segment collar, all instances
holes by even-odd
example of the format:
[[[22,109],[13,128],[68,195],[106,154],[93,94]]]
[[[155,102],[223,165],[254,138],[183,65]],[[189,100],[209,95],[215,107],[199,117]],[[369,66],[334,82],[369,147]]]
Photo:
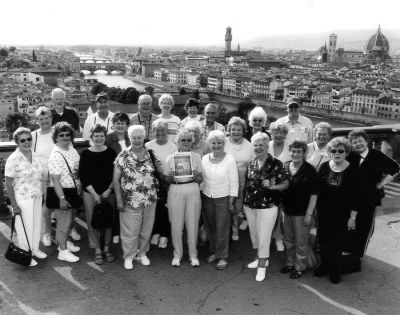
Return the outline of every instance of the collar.
[[[97,118],[102,120],[105,121],[108,119],[109,119],[110,115],[110,111],[107,111],[107,117],[104,119],[99,116],[98,111],[94,114],[97,115]]]

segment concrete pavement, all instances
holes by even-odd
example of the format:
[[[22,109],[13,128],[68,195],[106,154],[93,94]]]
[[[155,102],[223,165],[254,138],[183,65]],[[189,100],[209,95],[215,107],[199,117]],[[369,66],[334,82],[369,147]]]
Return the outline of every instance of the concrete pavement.
[[[201,264],[199,268],[192,268],[187,260],[183,260],[180,268],[171,267],[172,249],[160,249],[152,247],[148,255],[152,266],[144,267],[135,262],[133,271],[124,271],[120,248],[116,250],[118,261],[98,266],[93,263],[93,252],[87,247],[87,234],[81,225],[78,230],[84,235],[84,239],[77,243],[83,248],[79,254],[81,261],[75,265],[56,260],[56,245],[43,250],[49,254],[49,258],[39,262],[38,267],[26,268],[12,264],[4,258],[10,222],[0,222],[0,246],[1,250],[0,265],[0,314],[379,314],[399,314],[400,306],[400,223],[399,198],[385,198],[384,203],[377,216],[376,230],[363,263],[363,270],[359,273],[343,276],[341,284],[333,285],[325,278],[315,278],[310,271],[298,280],[292,280],[278,271],[284,263],[284,254],[273,250],[265,281],[258,284],[254,279],[256,271],[247,269],[246,265],[254,257],[247,231],[240,233],[240,241],[232,244],[231,249],[230,263],[225,271],[217,271],[214,264],[205,263],[208,252],[205,248],[200,249],[199,256]]]

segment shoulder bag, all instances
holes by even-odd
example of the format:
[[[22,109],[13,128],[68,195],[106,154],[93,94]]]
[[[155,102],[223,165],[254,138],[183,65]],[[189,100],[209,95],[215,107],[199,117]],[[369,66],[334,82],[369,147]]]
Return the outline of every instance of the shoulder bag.
[[[20,248],[13,243],[12,239],[14,231],[15,225],[15,215],[12,220],[11,235],[11,241],[6,252],[5,257],[11,262],[25,266],[29,266],[31,264],[32,256],[32,252],[27,235],[23,220],[21,215],[19,213],[20,217],[28,245],[29,250],[28,251]]]
[[[165,186],[165,182],[162,179],[160,175],[157,170],[157,167],[155,163],[155,158],[153,150],[149,149],[148,152],[150,156],[155,172],[154,174],[159,183],[157,189],[157,198],[160,199],[166,199],[167,197],[167,195],[168,187]]]

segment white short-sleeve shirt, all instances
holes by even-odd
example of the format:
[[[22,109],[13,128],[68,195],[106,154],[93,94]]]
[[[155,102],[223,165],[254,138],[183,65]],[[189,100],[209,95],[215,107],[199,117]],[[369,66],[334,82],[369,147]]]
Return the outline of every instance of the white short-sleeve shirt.
[[[56,146],[55,147],[50,155],[48,168],[50,175],[61,175],[60,181],[63,188],[75,188],[74,181],[70,173],[67,165],[63,157],[64,156],[67,161],[72,173],[78,174],[80,156],[78,153],[73,147],[69,147],[68,150],[64,150]],[[80,190],[80,183],[79,179],[75,179],[75,183]],[[50,182],[50,187],[54,186],[51,180]]]

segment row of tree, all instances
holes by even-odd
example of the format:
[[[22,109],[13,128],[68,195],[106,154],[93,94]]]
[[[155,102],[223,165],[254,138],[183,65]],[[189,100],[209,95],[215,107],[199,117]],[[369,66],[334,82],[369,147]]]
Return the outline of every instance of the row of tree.
[[[96,95],[101,92],[105,92],[109,95],[110,99],[111,100],[122,103],[127,104],[136,104],[140,95],[140,93],[133,87],[131,87],[124,89],[114,87],[110,87],[100,82],[98,83],[92,87],[91,94]]]

